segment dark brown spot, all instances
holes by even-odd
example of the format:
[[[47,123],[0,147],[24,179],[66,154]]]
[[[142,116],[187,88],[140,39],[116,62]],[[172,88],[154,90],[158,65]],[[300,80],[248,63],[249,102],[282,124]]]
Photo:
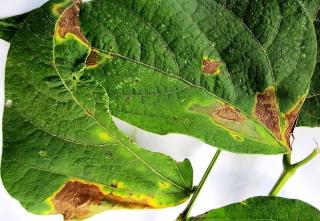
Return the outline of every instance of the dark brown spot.
[[[99,55],[96,51],[92,50],[90,54],[87,59],[86,64],[88,66],[92,66],[96,65],[99,61],[100,60],[100,56]]]
[[[299,101],[298,105],[291,111],[287,113],[286,112],[285,118],[286,122],[286,126],[285,135],[286,141],[289,147],[291,147],[290,139],[291,133],[292,135],[296,124],[296,123],[300,110],[305,100],[305,98],[303,98],[303,99]]]
[[[114,193],[105,194],[100,191],[99,187],[93,184],[88,184],[77,181],[68,181],[63,187],[54,197],[52,200],[55,210],[58,213],[63,214],[65,220],[76,219],[82,219],[86,217],[91,214],[94,206],[106,206],[110,207],[117,205],[118,207],[129,208],[155,208],[158,206],[151,205],[155,202],[153,196],[142,196],[137,199],[131,191],[127,196],[121,196]],[[118,188],[118,184],[114,183],[110,185],[115,188]]]
[[[279,114],[278,106],[276,102],[276,97],[274,89],[270,88],[267,88],[264,93],[261,93],[257,94],[256,99],[256,104],[254,110],[254,114],[259,121],[263,123],[266,127],[272,131],[275,136],[279,139],[281,139],[280,125]]]
[[[118,187],[117,183],[112,183],[111,186],[113,188],[118,188]]]
[[[227,105],[222,106],[224,107],[218,109],[216,114],[217,116],[227,120],[234,121],[238,121],[240,122],[245,120],[245,117],[237,110]]]
[[[102,202],[105,197],[103,193],[99,189],[97,186],[91,184],[87,184],[76,181],[68,181],[64,186],[53,198],[53,204],[57,212],[64,215],[65,219],[78,218],[84,217],[86,215],[90,212],[87,206],[94,205],[98,205]]]
[[[88,42],[82,33],[80,29],[79,20],[80,5],[80,1],[79,0],[75,0],[73,5],[71,6],[63,12],[59,21],[58,26],[58,32],[60,36],[64,38],[67,33],[71,33],[75,35],[84,42],[88,44]]]
[[[207,59],[203,60],[203,67],[202,69],[204,73],[209,74],[219,74],[219,67],[221,63],[220,61],[214,61],[212,60]]]

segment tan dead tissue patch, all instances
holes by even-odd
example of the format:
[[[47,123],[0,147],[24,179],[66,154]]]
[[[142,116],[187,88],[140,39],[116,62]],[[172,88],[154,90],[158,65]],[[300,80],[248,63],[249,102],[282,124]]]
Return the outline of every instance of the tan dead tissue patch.
[[[98,64],[100,60],[100,56],[96,51],[92,50],[91,51],[87,59],[86,64],[88,66],[94,66]]]
[[[275,90],[272,88],[268,88],[262,93],[258,93],[256,96],[256,102],[253,113],[256,118],[265,125],[268,129],[272,131],[275,136],[279,139],[281,139],[280,124],[279,110],[278,107],[276,100]]]
[[[98,187],[92,184],[86,184],[81,182],[75,181],[68,181],[64,186],[54,197],[52,201],[56,211],[61,214],[63,214],[65,219],[78,218],[84,217],[90,213],[89,206],[92,205],[100,205],[102,201],[103,201],[105,197]]]
[[[220,74],[221,70],[220,72],[219,66],[221,65],[221,62],[219,61],[212,60],[208,59],[204,59],[202,63],[202,71],[207,74]]]
[[[159,208],[163,206],[157,204],[157,203],[153,197],[145,195],[138,197],[133,193],[129,193],[128,195],[121,195],[114,193],[116,192],[103,193],[97,185],[76,181],[69,181],[53,196],[52,201],[53,205],[56,212],[64,216],[65,220],[76,219],[82,219],[95,212],[96,211],[103,211],[103,209],[110,208],[116,206],[120,208]],[[121,185],[117,183],[117,187],[113,183],[113,188],[117,188]],[[122,186],[125,184],[121,184]]]
[[[67,33],[71,33],[78,37],[80,40],[88,44],[88,42],[84,35],[82,33],[80,29],[79,15],[80,9],[80,4],[81,4],[79,0],[76,0],[74,4],[64,11],[59,21],[58,26],[58,30],[59,36],[63,38],[65,37]]]
[[[229,131],[231,137],[235,138],[237,140],[242,141],[242,137],[245,137],[257,140],[261,139],[256,130],[254,122],[248,120],[246,116],[242,114],[239,110],[227,104],[220,102],[216,102],[208,106],[204,106],[195,104],[190,107],[190,110],[195,112],[209,116],[213,122],[217,124]]]
[[[288,146],[291,147],[290,137],[293,132],[298,116],[301,108],[305,100],[305,97],[303,97],[298,103],[295,108],[292,109],[292,110],[285,114],[286,125],[285,136],[286,141]]]

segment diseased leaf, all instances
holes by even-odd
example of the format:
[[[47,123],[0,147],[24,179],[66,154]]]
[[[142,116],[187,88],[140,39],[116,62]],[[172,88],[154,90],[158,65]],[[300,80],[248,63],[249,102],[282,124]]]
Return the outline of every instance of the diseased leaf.
[[[290,147],[290,137],[298,112],[308,90],[315,62],[316,44],[313,25],[306,9],[295,0],[289,3],[281,2],[281,11],[278,6],[276,16],[271,12],[260,14],[273,18],[279,23],[282,16],[284,22],[277,32],[264,37],[269,45],[267,50],[262,41],[256,38],[236,13],[216,1],[201,0],[177,1],[102,1],[97,0],[85,5],[80,16],[82,30],[91,44],[102,52],[115,56],[118,59],[100,68],[95,75],[100,76],[99,80],[106,87],[111,99],[110,108],[114,115],[144,129],[161,134],[176,132],[194,136],[210,144],[230,151],[250,153],[274,153],[283,152]],[[224,76],[228,77],[230,72],[231,82],[216,89],[209,86]],[[209,45],[215,45],[220,57],[211,49],[214,56],[207,58],[206,51]],[[225,91],[234,90],[236,94],[235,99],[220,93],[221,88]],[[260,22],[262,33],[268,33],[267,29],[273,29],[269,24]],[[218,70],[220,64],[226,64],[228,70]],[[264,5],[252,2],[250,6],[260,8]],[[169,61],[177,64],[169,66]],[[298,87],[292,82],[299,82]],[[162,48],[160,55],[158,48]],[[164,56],[167,63],[163,63]],[[287,39],[288,35],[293,37]]]
[[[108,95],[102,85],[94,79],[94,68],[98,54],[92,49],[80,30],[78,18],[80,2],[67,0],[54,0],[31,13],[11,40],[11,46],[8,57],[6,72],[6,99],[12,99],[12,107],[6,109],[4,116],[4,145],[1,169],[2,180],[9,193],[18,200],[28,211],[38,214],[50,214],[59,213],[64,215],[65,219],[81,219],[106,209],[119,208],[162,208],[176,205],[183,202],[189,197],[192,187],[192,169],[188,159],[180,164],[167,156],[142,149],[118,131],[111,118]],[[102,54],[99,59],[107,61],[113,58]]]
[[[104,65],[97,69],[95,76],[106,87],[111,99],[110,107],[114,115],[144,129],[161,134],[176,132],[191,135],[199,138],[210,144],[235,152],[264,153],[282,153],[287,151],[286,145],[277,140],[269,130],[252,116],[252,110],[246,112],[241,112],[238,107],[229,104],[235,99],[231,96],[235,87],[223,62],[213,46],[214,42],[209,41],[199,28],[192,17],[175,1],[102,1],[98,0],[84,5],[80,17],[82,30],[93,47],[104,53],[114,56],[115,60]],[[255,85],[254,87],[264,88],[272,82],[268,70],[268,66],[261,56],[255,56],[260,63],[261,71],[261,85]],[[254,105],[254,98],[244,92],[243,106]],[[248,75],[243,77],[249,79]],[[243,76],[239,74],[239,79]]]
[[[320,220],[320,211],[308,204],[299,200],[287,199],[283,198],[267,197],[254,197],[256,198],[251,198],[242,202],[229,205],[219,209],[215,209],[208,212],[202,215],[188,219],[188,221],[254,221],[316,221]]]
[[[268,1],[260,1],[216,0],[222,4],[225,10],[229,10],[242,21],[247,29],[251,32],[266,55],[268,61],[271,66],[271,74],[274,82],[270,85],[275,88],[276,99],[280,109],[279,118],[275,117],[276,108],[268,109],[257,118],[268,126],[278,137],[290,144],[290,135],[294,128],[296,119],[302,104],[307,94],[315,64],[316,44],[313,23],[314,13],[318,10],[319,0],[301,2],[296,0],[286,1],[280,1],[276,0]],[[246,59],[240,56],[238,61],[226,62],[232,77],[238,75],[238,70],[244,69],[242,63]],[[219,50],[224,61],[234,57],[230,52],[235,51],[243,51],[247,44],[240,44],[238,48],[234,47],[235,43],[233,41],[226,54],[224,50]],[[264,108],[269,105],[274,106],[269,95],[260,91],[257,96],[257,105],[261,99]],[[199,21],[199,25],[202,30],[212,26],[209,19],[195,19]],[[215,40],[220,35],[216,31],[205,32],[209,39]],[[243,96],[238,96],[239,99],[236,106],[241,106],[243,102]],[[251,79],[259,80],[260,73],[256,73],[256,76]],[[224,26],[226,31],[223,33],[228,33],[230,26]],[[214,1],[202,1],[203,5],[208,6],[208,2]],[[274,127],[280,119],[280,128]],[[240,87],[240,91],[244,91],[248,86]],[[212,2],[211,10],[216,8]],[[250,58],[249,62],[254,61]],[[218,46],[220,42],[216,41]],[[211,13],[207,13],[209,17]],[[204,7],[204,10],[209,10]],[[241,95],[241,92],[236,94]]]
[[[298,113],[307,93],[315,62],[316,44],[312,20],[319,5],[319,0],[301,2],[297,0],[283,1],[274,0],[264,2],[228,0],[211,1],[207,0],[168,0],[155,3],[151,1],[109,1],[97,0],[83,6],[80,19],[83,31],[91,44],[101,54],[106,54],[115,58],[108,64],[97,68],[95,76],[106,87],[111,99],[110,108],[114,115],[144,129],[160,134],[181,133],[197,137],[209,144],[234,152],[257,153],[274,153],[283,152],[290,147],[290,135],[294,128]],[[207,57],[208,53],[213,53],[212,58]],[[223,67],[224,62],[229,70]]]

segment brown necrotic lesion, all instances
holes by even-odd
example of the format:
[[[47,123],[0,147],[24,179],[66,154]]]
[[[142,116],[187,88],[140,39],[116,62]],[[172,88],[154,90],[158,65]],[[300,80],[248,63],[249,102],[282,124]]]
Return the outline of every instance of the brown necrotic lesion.
[[[294,108],[285,114],[286,127],[285,128],[285,138],[287,143],[290,148],[291,146],[291,144],[290,139],[296,125],[297,120],[299,115],[299,113],[303,104],[305,100],[306,96],[303,96]]]
[[[206,106],[198,104],[194,104],[188,109],[194,112],[210,117],[210,118],[215,124],[219,126],[223,129],[230,133],[230,136],[238,140],[242,140],[242,137],[250,138],[255,140],[259,140],[260,138],[259,134],[257,133],[256,128],[254,122],[250,120],[238,110],[230,105],[220,102],[216,101],[210,105]]]
[[[217,112],[217,116],[218,116],[222,119],[238,122],[241,122],[245,120],[245,117],[237,110],[227,105],[222,106],[224,107],[219,108]]]
[[[86,61],[86,65],[89,66],[94,66],[98,64],[100,60],[100,56],[95,50],[91,50],[91,51]]]
[[[90,213],[89,207],[92,205],[97,206],[101,205],[105,197],[103,193],[100,191],[99,187],[92,184],[86,184],[81,182],[75,181],[68,181],[63,187],[54,197],[52,201],[55,209],[57,213],[63,214],[65,219],[80,218],[85,216]]]
[[[220,68],[221,63],[222,62],[214,60],[208,59],[204,59],[202,62],[202,71],[207,74],[220,74],[221,72],[219,66]]]
[[[60,17],[57,27],[57,30],[60,37],[65,38],[66,34],[70,33],[73,34],[83,42],[87,44],[89,44],[87,40],[80,30],[80,26],[79,17],[80,7],[81,1],[79,0],[75,0],[73,4],[68,8],[64,10]]]
[[[279,109],[277,104],[275,91],[274,88],[268,88],[262,93],[258,93],[256,96],[256,103],[254,108],[253,115],[270,130],[271,130],[274,135],[279,139],[281,139],[280,124]]]
[[[109,188],[110,190],[107,192],[102,191],[103,187],[92,183],[86,183],[82,181],[77,181],[73,180],[65,183],[61,189],[55,194],[51,200],[54,208],[55,212],[63,215],[65,220],[78,219],[82,219],[87,217],[95,213],[100,212],[106,209],[115,208],[113,207],[122,208],[138,209],[151,208],[159,208],[166,207],[166,205],[157,202],[153,197],[145,195],[137,195],[132,192],[127,191],[123,194],[117,193],[116,189],[124,185],[119,183],[112,183]]]

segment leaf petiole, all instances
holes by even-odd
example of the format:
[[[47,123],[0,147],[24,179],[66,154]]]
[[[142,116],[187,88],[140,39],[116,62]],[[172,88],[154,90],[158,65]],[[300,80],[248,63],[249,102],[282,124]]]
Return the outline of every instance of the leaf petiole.
[[[184,210],[179,216],[176,221],[184,221],[188,218],[192,208],[193,208],[195,202],[209,175],[219,156],[222,150],[218,149],[213,157],[200,182],[199,185],[194,187],[195,191],[187,206]]]
[[[301,161],[294,164],[291,163],[291,153],[283,156],[283,171],[281,175],[269,194],[269,196],[277,196],[289,179],[295,174],[297,170],[305,165],[314,159],[320,152],[320,148],[315,148],[312,153],[307,156],[306,158]]]

